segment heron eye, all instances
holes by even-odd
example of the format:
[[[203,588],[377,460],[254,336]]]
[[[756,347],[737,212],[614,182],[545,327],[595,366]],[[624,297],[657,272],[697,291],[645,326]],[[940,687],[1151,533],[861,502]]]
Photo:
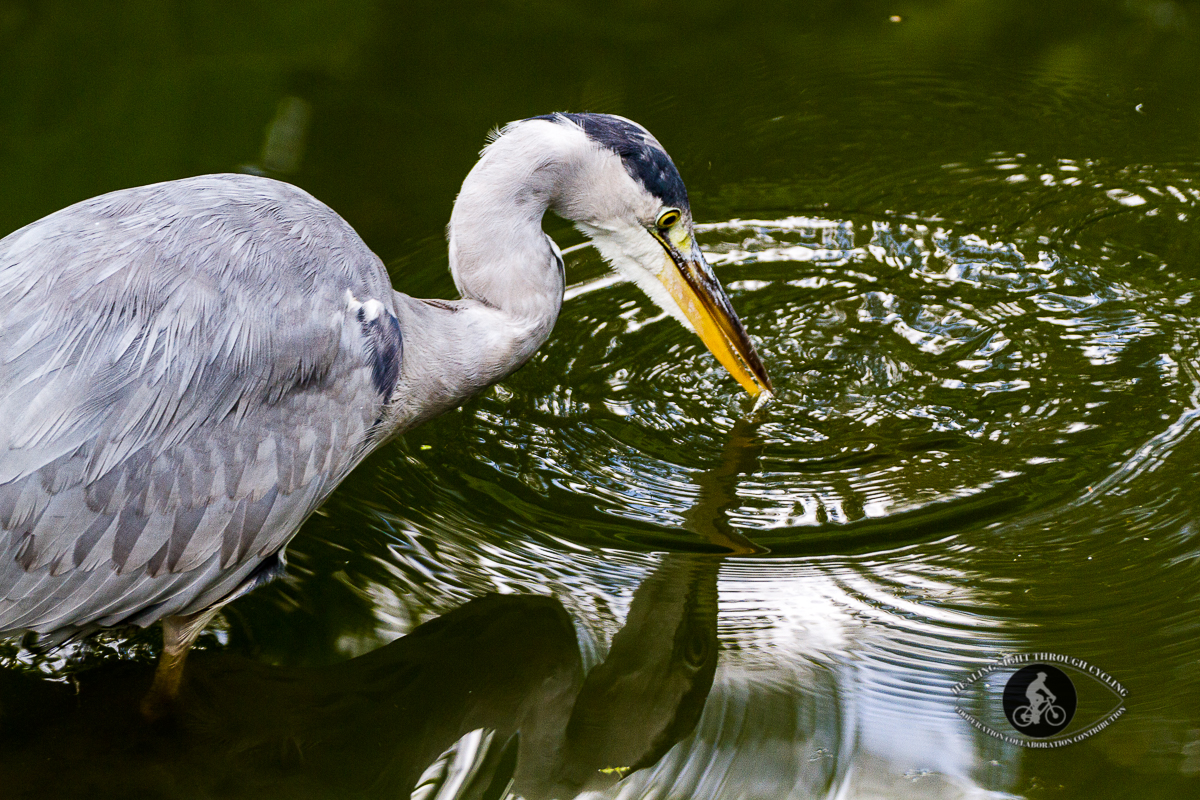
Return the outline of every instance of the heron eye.
[[[656,223],[657,227],[661,229],[666,229],[671,227],[677,223],[681,217],[681,212],[677,209],[665,209],[659,216]]]

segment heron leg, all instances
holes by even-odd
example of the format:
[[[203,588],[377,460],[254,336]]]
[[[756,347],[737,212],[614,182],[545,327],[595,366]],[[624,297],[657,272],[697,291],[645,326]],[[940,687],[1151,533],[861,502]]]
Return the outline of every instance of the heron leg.
[[[149,721],[157,721],[168,715],[178,695],[182,681],[184,664],[188,653],[195,640],[216,614],[221,606],[216,606],[194,614],[185,616],[169,616],[163,619],[163,648],[156,669],[152,686],[139,707],[143,717]]]

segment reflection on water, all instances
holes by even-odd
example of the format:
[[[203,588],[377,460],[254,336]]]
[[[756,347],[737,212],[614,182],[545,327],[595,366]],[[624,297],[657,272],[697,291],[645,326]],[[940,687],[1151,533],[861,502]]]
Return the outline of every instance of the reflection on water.
[[[896,9],[865,3],[691,4],[668,25],[645,23],[638,4],[498,3],[477,14],[446,15],[443,3],[298,2],[250,27],[233,4],[145,4],[118,17],[93,7],[0,0],[0,214],[5,232],[77,199],[137,183],[240,167],[286,175],[345,215],[389,265],[397,286],[420,296],[450,292],[441,233],[452,198],[491,124],[559,108],[613,110],[648,124],[677,158],[704,229],[699,236],[777,381],[777,401],[755,413],[696,341],[625,285],[599,280],[600,260],[587,249],[568,256],[571,289],[554,337],[530,365],[484,396],[376,454],[342,486],[291,545],[289,576],[231,605],[193,660],[186,707],[173,728],[145,729],[132,716],[157,648],[156,633],[106,638],[43,654],[0,642],[0,797],[290,797],[415,796],[640,798],[1195,796],[1200,772],[1200,560],[1198,533],[1200,262],[1196,8],[1175,0],[908,2]],[[952,686],[1001,655],[1045,650],[1101,667],[1129,688],[1128,713],[1093,739],[1049,753],[1016,748],[978,732],[953,712],[961,700],[982,718],[995,711],[997,680],[957,699]],[[551,220],[547,229],[567,246],[574,235]]]
[[[175,794],[179,786],[194,785],[219,796],[258,796],[265,786],[305,796],[366,796],[501,797],[509,787],[526,799],[575,797],[653,765],[696,726],[710,692],[717,663],[717,576],[721,557],[669,553],[636,588],[625,620],[602,659],[585,673],[575,627],[559,600],[532,595],[488,595],[451,610],[372,653],[324,668],[290,669],[220,654],[200,654],[189,667],[174,714],[167,722],[150,727],[138,713],[138,700],[151,679],[150,668],[116,664],[82,673],[71,685],[45,682],[14,668],[0,674],[5,704],[0,709],[0,769],[11,791],[59,797],[84,796],[99,782],[133,780],[137,790],[152,796]],[[697,531],[730,552],[752,552],[755,547],[730,529],[723,518],[728,479],[736,476],[747,448],[742,436],[731,437],[730,459],[700,482],[702,500],[692,517]],[[102,760],[107,776],[78,766]],[[53,774],[44,772],[46,762],[63,762]]]
[[[298,554],[293,577],[232,608],[209,653],[198,653],[173,727],[148,730],[133,713],[151,670],[135,649],[112,654],[72,683],[38,680],[77,672],[62,655],[9,651],[0,689],[0,769],[12,789],[77,797],[104,780],[171,797],[192,784],[219,796],[286,796],[551,797],[1007,796],[1025,793],[1024,770],[1052,775],[1064,765],[981,734],[955,713],[954,683],[1005,654],[1051,650],[1095,663],[1131,688],[1130,713],[1083,747],[1101,763],[1150,762],[1169,775],[1189,774],[1200,692],[1194,673],[1196,596],[1185,592],[1168,608],[1146,585],[1197,585],[1193,477],[1199,413],[1193,277],[1140,243],[1135,264],[1117,254],[1164,213],[1190,214],[1192,179],[1174,174],[1159,194],[1088,165],[1073,165],[1078,182],[1040,180],[1035,191],[1084,191],[1091,216],[1043,203],[1035,239],[1020,216],[1010,231],[967,232],[940,220],[794,217],[707,225],[701,237],[780,373],[776,402],[750,414],[732,385],[681,335],[612,282],[578,285],[537,365],[471,405],[411,435],[375,465],[384,497],[355,530],[318,528],[308,547],[337,547],[338,556]],[[328,584],[348,591],[356,610],[337,631],[337,650],[354,657],[315,667],[281,666],[220,651],[245,640],[271,644],[273,622],[320,587],[320,564],[341,565]],[[980,183],[1033,172],[1003,157],[965,173]],[[983,682],[964,701],[981,717],[993,716],[1003,684]],[[357,537],[383,537],[360,557],[343,554]],[[535,382],[538,370],[557,379],[549,391]],[[1079,729],[1094,722],[1081,702]],[[1128,646],[1113,647],[1112,625]]]
[[[623,771],[654,763],[695,725],[709,691],[717,659],[715,583],[717,561],[670,557],[637,590],[629,616],[605,659],[585,676],[572,622],[557,600],[529,595],[492,595],[470,602],[367,655],[322,669],[287,669],[220,654],[195,659],[171,723],[150,728],[137,713],[138,699],[151,679],[150,669],[114,666],[85,673],[74,686],[42,682],[15,672],[0,673],[6,696],[0,768],[17,796],[77,797],[109,781],[152,796],[176,796],[182,786],[195,785],[203,795],[257,797],[265,788],[298,796],[409,796],[428,765],[465,734],[486,729],[489,748],[478,750],[468,780],[455,783],[453,797],[494,796],[510,784],[525,798],[573,797],[590,784],[615,781]],[[424,792],[446,788],[446,774],[435,771],[421,783]],[[106,775],[79,766],[103,761]]]
[[[1130,713],[1082,748],[1116,764],[1133,757],[1177,775],[1196,746],[1194,675],[1196,596],[1184,593],[1170,609],[1143,588],[1160,581],[1197,585],[1196,505],[1189,487],[1200,441],[1193,277],[1139,243],[1135,265],[1124,255],[1144,225],[1191,213],[1193,179],[1173,174],[1160,191],[1079,163],[1033,191],[1081,191],[1090,214],[1042,202],[1034,239],[1020,213],[1009,231],[965,232],[946,220],[792,217],[708,224],[701,237],[780,375],[776,401],[753,413],[688,338],[611,281],[577,286],[538,364],[464,409],[414,433],[375,465],[389,502],[372,510],[359,531],[318,534],[308,545],[347,548],[355,535],[384,537],[362,557],[299,557],[292,578],[233,608],[208,653],[198,653],[172,726],[147,729],[133,711],[151,672],[136,644],[79,673],[63,655],[9,650],[0,679],[0,769],[10,790],[78,797],[105,781],[161,796],[184,796],[183,785],[214,795],[485,797],[617,797],[1006,796],[1027,791],[1020,776],[1031,762],[1050,775],[1061,764],[981,734],[955,713],[954,683],[1004,654],[1046,650],[1094,662],[1131,688]],[[341,564],[332,584],[348,589],[365,621],[340,628],[336,648],[352,657],[316,667],[282,666],[221,651],[237,641],[270,641],[273,617],[319,587],[314,564]],[[961,173],[1009,186],[1031,169],[1006,156]],[[1002,684],[983,682],[964,700],[981,718],[994,714]],[[1118,625],[1129,647],[1112,647],[1109,625]],[[540,372],[559,381],[549,390],[533,381]],[[1081,702],[1079,729],[1094,722]]]
[[[539,357],[539,367],[560,378],[549,392],[528,371],[410,444],[449,452],[430,461],[401,456],[389,465],[402,484],[429,474],[435,497],[405,519],[419,538],[459,552],[454,561],[511,580],[516,572],[493,554],[554,548],[573,553],[570,578],[545,563],[509,586],[550,586],[577,613],[584,641],[603,642],[623,612],[622,580],[650,569],[630,549],[699,550],[695,534],[746,536],[759,551],[726,557],[720,576],[720,665],[697,729],[656,764],[627,777],[604,796],[964,796],[1026,792],[1025,770],[1051,775],[1071,768],[980,734],[956,714],[952,685],[1002,655],[1040,650],[1066,653],[1095,663],[1132,687],[1131,715],[1079,749],[1100,754],[1100,765],[1152,757],[1174,776],[1194,739],[1195,697],[1171,706],[1195,655],[1194,594],[1186,591],[1170,604],[1139,586],[1197,584],[1191,449],[1197,411],[1195,274],[1153,248],[1163,216],[1186,222],[1200,173],[1159,173],[1153,185],[1099,164],[1076,162],[1014,181],[1034,167],[998,156],[971,168],[959,163],[944,169],[1014,196],[1012,212],[973,232],[950,220],[855,216],[736,220],[707,226],[702,238],[773,363],[785,365],[776,403],[749,417],[735,391],[685,338],[612,282],[578,285],[564,311],[565,325]],[[466,530],[474,517],[521,516],[528,528],[507,541],[457,540],[440,520],[465,499],[478,510],[455,519]],[[998,702],[995,682],[968,700],[982,713]],[[427,580],[406,594],[436,600]],[[1114,630],[1134,646],[1113,647]],[[597,542],[615,549],[596,559]],[[1156,665],[1138,654],[1163,653]]]

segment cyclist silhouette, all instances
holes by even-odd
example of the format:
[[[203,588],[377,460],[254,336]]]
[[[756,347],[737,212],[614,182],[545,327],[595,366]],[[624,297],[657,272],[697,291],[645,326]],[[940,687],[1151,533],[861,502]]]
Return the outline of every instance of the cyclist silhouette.
[[[1020,728],[1027,728],[1040,723],[1044,712],[1046,724],[1057,726],[1064,724],[1067,716],[1063,708],[1055,704],[1057,697],[1046,685],[1047,673],[1038,671],[1036,678],[1026,687],[1025,695],[1029,701],[1029,705],[1018,707],[1013,713],[1012,722]]]
[[[1040,721],[1042,712],[1044,707],[1053,703],[1058,697],[1045,685],[1047,674],[1043,672],[1038,672],[1036,677],[1025,690],[1025,694],[1029,701],[1032,714],[1030,724],[1036,724]]]

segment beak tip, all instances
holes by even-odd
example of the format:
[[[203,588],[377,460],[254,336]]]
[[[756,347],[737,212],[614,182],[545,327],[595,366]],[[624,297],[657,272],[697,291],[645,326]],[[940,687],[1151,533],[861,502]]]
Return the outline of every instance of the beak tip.
[[[775,392],[765,389],[758,393],[758,397],[755,398],[754,407],[750,409],[750,414],[756,414],[763,408],[770,404],[775,398]]]

